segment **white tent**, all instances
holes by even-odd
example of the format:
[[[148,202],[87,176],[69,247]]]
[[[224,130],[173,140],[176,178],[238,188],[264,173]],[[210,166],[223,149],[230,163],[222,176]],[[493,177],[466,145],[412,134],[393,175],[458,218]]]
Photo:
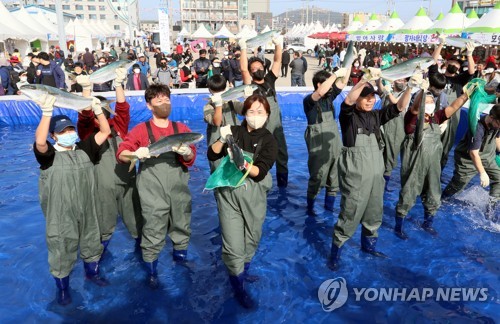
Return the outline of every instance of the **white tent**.
[[[267,24],[261,32],[260,31],[261,34],[267,32],[269,32],[271,30]]]
[[[191,35],[191,38],[196,39],[210,39],[215,37],[206,29],[206,28],[202,23],[197,30]]]
[[[334,32],[338,32],[340,31],[338,27],[334,24],[332,24],[332,25],[328,30],[324,30],[331,33]]]
[[[75,19],[66,24],[65,30],[67,37],[74,40],[75,47],[75,51],[79,52],[83,52],[85,48],[93,49],[94,47],[92,41],[92,37],[89,31],[82,27],[80,23]]]
[[[498,33],[500,33],[500,2],[496,2],[495,7],[491,11],[484,15],[475,23],[466,28],[465,32],[469,33],[473,33],[469,38],[480,41],[483,44],[498,44]]]
[[[50,21],[42,12],[38,12],[35,16],[35,18],[38,22],[40,24],[43,26],[44,26],[44,30],[51,34],[54,34],[55,37],[57,37],[58,29],[57,31],[57,26]]]
[[[426,29],[433,25],[433,23],[429,17],[428,17],[424,8],[420,8],[416,15],[412,18],[402,27],[394,32],[394,37],[390,40],[393,42],[417,43],[428,42],[431,38],[427,35],[422,35]]]
[[[354,35],[349,37],[349,39],[357,41],[385,42],[390,38],[389,34],[391,34],[400,28],[404,25],[403,21],[400,19],[398,14],[394,11],[391,15],[389,20],[388,20],[377,28],[377,29],[367,34],[362,35]]]
[[[244,38],[249,39],[254,37],[257,36],[257,32],[255,30],[251,30],[247,25],[244,25],[242,29],[236,36],[236,38]]]
[[[451,9],[447,15],[441,20],[436,22],[429,28],[422,33],[429,34],[435,34],[438,32],[442,34],[461,34],[463,30],[469,25],[469,21],[458,5],[457,2]]]
[[[324,32],[326,31],[324,27],[322,25],[320,21],[318,20],[315,25],[314,28],[314,29],[313,33],[317,33]]]
[[[107,37],[114,37],[115,33],[114,31],[110,29],[110,27],[106,24],[104,20],[99,20],[92,23],[96,26],[96,29],[100,30],[103,35]]]
[[[182,27],[182,29],[179,33],[178,36],[190,36],[190,34],[186,29],[185,27]]]
[[[91,33],[92,37],[93,38],[97,38],[101,39],[104,38],[105,31],[99,29],[94,23],[90,23],[88,20],[84,19],[85,20],[80,20],[80,24],[87,30]]]
[[[372,14],[369,20],[361,27],[357,30],[352,32],[353,35],[365,35],[377,29],[381,24],[376,14]]]
[[[23,38],[30,41],[38,39],[42,40],[47,39],[47,35],[42,31],[38,31],[31,28],[27,25],[17,19],[13,14],[8,11],[2,2],[0,2],[0,15],[2,24],[7,26],[11,29],[18,31],[23,35],[22,39]],[[11,38],[20,38],[16,36],[17,37],[8,37]],[[16,35],[19,33],[15,33],[12,35]]]
[[[44,25],[41,24],[35,17],[28,13],[24,7],[20,6],[21,7],[17,10],[10,13],[15,17],[15,18],[31,28],[41,33],[41,34],[45,34],[45,39],[47,39],[47,34],[51,32],[52,31],[47,31],[47,30]]]
[[[469,26],[473,24],[478,21],[479,21],[479,18],[475,10],[473,9],[472,9],[467,16]]]
[[[236,36],[228,30],[224,23],[224,25],[220,28],[220,30],[213,36],[216,38],[235,38]]]
[[[345,31],[349,33],[359,30],[363,25],[363,24],[358,16],[355,16],[352,22],[346,27]]]

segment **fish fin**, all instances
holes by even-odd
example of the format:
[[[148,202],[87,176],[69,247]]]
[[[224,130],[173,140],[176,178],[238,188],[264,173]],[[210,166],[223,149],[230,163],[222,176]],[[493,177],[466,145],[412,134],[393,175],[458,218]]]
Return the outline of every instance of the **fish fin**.
[[[126,156],[130,158],[130,162],[129,171],[130,172],[134,169],[136,164],[137,158],[136,156]]]
[[[107,100],[103,102],[102,103],[102,107],[101,105],[102,109],[103,109],[109,112],[110,114],[115,115],[117,114],[111,109],[110,104],[116,101],[117,100]]]
[[[68,79],[70,79],[72,81],[76,81],[76,75],[74,75],[71,73],[68,74]]]

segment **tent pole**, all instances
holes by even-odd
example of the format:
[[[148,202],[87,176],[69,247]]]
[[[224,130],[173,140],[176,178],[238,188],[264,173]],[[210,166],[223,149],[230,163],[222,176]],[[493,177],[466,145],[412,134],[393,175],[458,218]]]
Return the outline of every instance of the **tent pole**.
[[[67,50],[66,40],[65,29],[64,18],[62,8],[62,0],[55,0],[56,14],[58,30],[59,45],[61,49]]]

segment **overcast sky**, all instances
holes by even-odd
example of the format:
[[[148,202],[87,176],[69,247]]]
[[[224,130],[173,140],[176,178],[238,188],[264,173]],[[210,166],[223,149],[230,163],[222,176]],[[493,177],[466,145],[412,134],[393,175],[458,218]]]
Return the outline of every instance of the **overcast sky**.
[[[307,3],[311,6],[328,9],[339,12],[353,12],[360,11],[372,13],[386,13],[388,0],[330,0],[312,1],[290,0],[271,0],[271,10],[275,16],[291,9],[296,9],[305,8]],[[435,19],[440,12],[447,13],[451,6],[452,0],[393,0],[396,3],[395,8],[404,22],[412,18],[421,6],[427,8],[431,3],[431,18]],[[141,19],[157,19],[157,11],[160,1],[158,0],[139,0],[140,6],[140,13]],[[172,0],[174,15],[174,20],[179,20],[179,0]],[[261,0],[248,0],[251,1],[263,1]]]

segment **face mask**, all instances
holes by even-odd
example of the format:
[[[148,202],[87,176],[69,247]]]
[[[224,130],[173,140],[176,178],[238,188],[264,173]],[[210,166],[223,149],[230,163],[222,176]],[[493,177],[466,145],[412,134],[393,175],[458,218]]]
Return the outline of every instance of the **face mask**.
[[[213,66],[216,67],[220,67],[220,63],[213,63]]]
[[[142,71],[140,69],[134,69],[134,73],[138,74]]]
[[[354,63],[354,67],[357,67],[355,68],[359,67],[359,65],[357,62],[355,65]]]
[[[169,103],[163,103],[163,104],[155,106],[153,106],[152,105],[154,114],[159,118],[168,118],[171,112],[171,104]]]
[[[235,54],[235,58],[238,59],[239,59],[241,55],[239,54]]]
[[[165,67],[168,65],[165,63],[161,63],[160,65],[161,67]]]
[[[107,64],[104,62],[99,62],[98,66],[99,64],[99,66],[103,66]]]
[[[435,108],[435,104],[425,104],[425,114],[430,115],[432,115],[434,112]]]
[[[171,58],[167,58],[167,61],[171,61],[172,59]]]
[[[489,74],[494,72],[494,69],[493,68],[489,68],[485,70],[484,69],[484,73]]]
[[[468,67],[464,67],[462,70],[465,72],[466,71],[468,71]]]
[[[267,120],[267,116],[249,116],[245,118],[249,126],[254,129],[259,129],[263,127]]]
[[[265,71],[263,70],[258,70],[252,73],[252,75],[253,79],[259,81],[264,79],[265,75]]]
[[[458,68],[454,65],[449,65],[446,70],[447,72],[451,74],[455,74],[458,70]]]
[[[394,82],[394,86],[397,91],[402,91],[404,88],[405,87],[404,82]]]
[[[27,81],[27,77],[20,77],[20,81],[25,82]]]
[[[55,136],[57,144],[64,147],[71,147],[75,144],[78,139],[78,136],[76,132],[69,132],[67,133],[66,133],[58,135]]]

